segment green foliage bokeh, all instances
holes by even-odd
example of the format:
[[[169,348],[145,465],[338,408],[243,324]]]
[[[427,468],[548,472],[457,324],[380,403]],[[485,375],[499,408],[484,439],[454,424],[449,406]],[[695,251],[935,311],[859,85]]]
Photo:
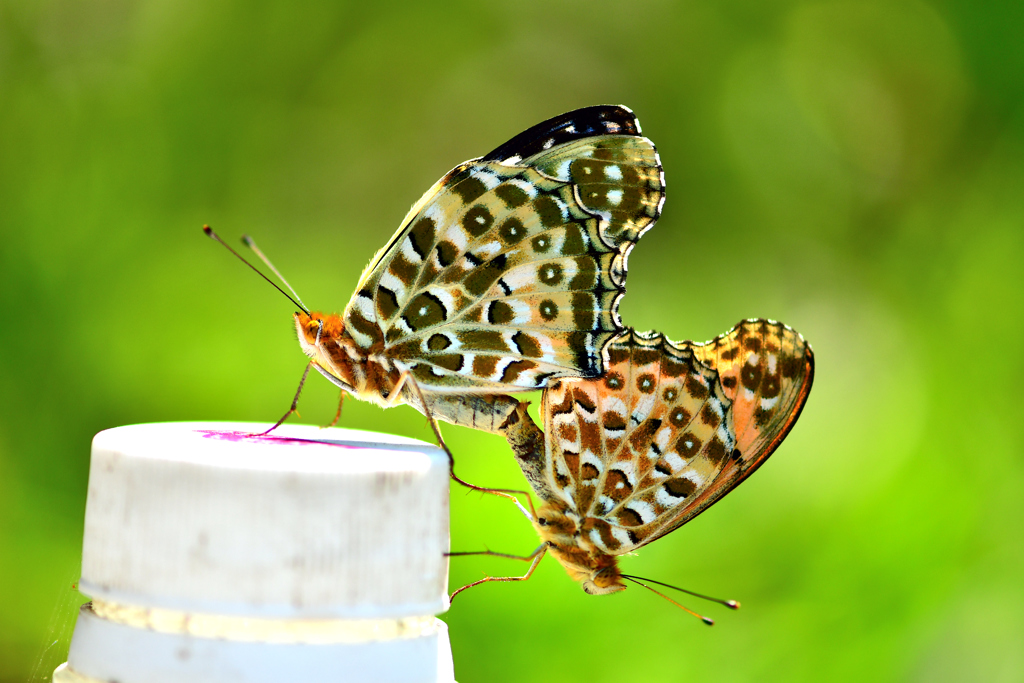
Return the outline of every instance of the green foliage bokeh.
[[[630,572],[743,601],[738,613],[688,601],[720,622],[711,630],[639,588],[609,597],[586,597],[549,558],[527,584],[482,586],[461,596],[448,614],[458,681],[903,680],[1024,679],[1024,454],[1019,386],[1024,379],[1024,20],[1019,2],[907,1],[546,2],[402,4],[0,0],[0,586],[0,681],[19,681],[60,661],[81,540],[90,437],[101,429],[138,422],[201,419],[273,421],[287,405],[304,364],[289,323],[291,306],[200,234],[206,222],[228,237],[251,233],[312,307],[341,310],[365,262],[386,241],[411,203],[450,167],[561,111],[597,103],[628,104],[662,153],[669,194],[662,219],[632,253],[624,323],[682,339],[710,339],[744,317],[773,317],[801,330],[817,352],[817,380],[803,416],[782,448],[756,476],[692,524],[622,561]],[[452,547],[527,553],[537,537],[509,505],[454,490]],[[501,439],[448,427],[463,478],[518,489],[524,482]],[[422,417],[407,407],[384,411],[349,400],[343,424],[430,439]],[[315,376],[302,400],[303,422],[327,423],[335,407],[335,390]],[[524,569],[506,562],[460,559],[452,565],[452,585]]]

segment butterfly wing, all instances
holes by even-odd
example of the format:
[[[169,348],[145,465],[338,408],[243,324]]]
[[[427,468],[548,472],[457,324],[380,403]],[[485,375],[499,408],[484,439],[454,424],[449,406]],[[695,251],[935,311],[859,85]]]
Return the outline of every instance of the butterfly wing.
[[[658,217],[664,197],[663,174],[654,144],[639,135],[639,126],[631,112],[621,107],[593,107],[563,115],[532,128],[484,157],[461,164],[446,175],[412,209],[400,229],[368,267],[344,315],[349,331],[363,347],[382,349],[389,358],[410,370],[424,391],[443,393],[499,393],[543,387],[551,376],[595,376],[602,371],[604,344],[621,329],[616,307],[624,291],[627,257],[633,245]]]
[[[674,343],[655,333],[627,333],[608,344],[610,366],[601,380],[562,380],[545,392],[545,410],[550,485],[580,514],[589,541],[606,553],[620,555],[667,534],[706,509],[753,472],[779,444],[794,423],[807,397],[813,372],[813,358],[809,346],[790,328],[767,321],[746,321],[708,344]]]
[[[685,343],[700,361],[718,372],[725,396],[730,400],[736,450],[715,479],[688,504],[659,527],[646,541],[650,542],[674,530],[711,506],[747,478],[774,452],[791,430],[802,410],[813,383],[814,359],[810,345],[792,328],[772,320],[748,319],[739,323],[729,332],[703,344]]]
[[[641,136],[640,124],[631,110],[621,105],[598,105],[570,111],[535,125],[480,158],[486,161],[499,161],[506,164],[513,164],[562,144],[585,137],[613,134]]]
[[[604,376],[596,380],[560,380],[545,392],[544,411],[551,485],[579,515],[589,541],[607,554],[621,554],[643,544],[658,527],[714,480],[735,449],[728,400],[724,395],[716,372],[697,361],[691,349],[653,333],[640,334],[628,331],[608,344],[609,366]]]
[[[813,382],[814,364],[813,352],[801,335],[784,324],[765,319],[750,319],[739,323],[729,332],[703,344],[692,344],[695,355],[705,364],[718,371],[724,392],[731,402],[737,445],[745,478],[773,453],[794,425],[805,403]]]

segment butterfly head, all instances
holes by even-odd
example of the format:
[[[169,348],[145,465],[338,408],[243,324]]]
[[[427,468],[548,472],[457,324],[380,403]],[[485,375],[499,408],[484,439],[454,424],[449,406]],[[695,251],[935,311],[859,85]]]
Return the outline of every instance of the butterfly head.
[[[539,510],[535,525],[541,537],[548,545],[548,552],[562,564],[571,578],[578,582],[586,593],[596,595],[618,592],[627,588],[620,577],[615,556],[609,554],[592,545],[581,529],[575,514],[557,504],[547,504]]]
[[[331,375],[331,379],[342,388],[352,392],[355,382],[349,347],[354,347],[354,342],[346,330],[341,316],[334,314],[325,314],[313,311],[308,314],[301,312],[293,313],[298,339],[303,352],[319,367]]]
[[[579,583],[584,592],[590,595],[602,595],[625,590],[626,586],[620,577],[615,556],[600,552],[586,551],[578,547],[573,548],[568,552],[558,552],[557,548],[549,546],[549,551],[559,560],[570,576]]]
[[[594,572],[588,580],[582,582],[582,587],[585,592],[591,595],[598,595],[624,591],[626,587],[620,578],[619,572],[613,556],[607,556],[611,564]]]

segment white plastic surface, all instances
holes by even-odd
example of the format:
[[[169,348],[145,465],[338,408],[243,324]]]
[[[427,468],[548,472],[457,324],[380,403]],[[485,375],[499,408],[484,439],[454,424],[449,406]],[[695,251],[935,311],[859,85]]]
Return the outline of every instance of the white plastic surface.
[[[101,432],[93,440],[80,587],[95,603],[81,608],[67,663],[55,672],[54,681],[117,681],[121,683],[256,683],[370,681],[402,683],[453,683],[453,672],[446,625],[431,616],[447,609],[448,461],[441,449],[423,442],[370,432],[286,425],[267,436],[252,436],[270,425],[242,423],[166,423],[123,427]]]
[[[248,437],[269,425],[242,423],[165,423],[122,427],[101,432],[94,439],[86,513],[81,590],[92,597],[118,603],[238,616],[360,619],[431,615],[447,610],[448,466],[444,452],[435,446],[410,439],[362,431],[285,425],[266,437]]]
[[[70,682],[75,674],[99,681],[116,681],[120,683],[342,683],[455,683],[446,624],[435,619],[436,628],[431,635],[417,638],[354,644],[263,643],[200,638],[129,627],[101,619],[83,605],[74,631],[66,676]]]

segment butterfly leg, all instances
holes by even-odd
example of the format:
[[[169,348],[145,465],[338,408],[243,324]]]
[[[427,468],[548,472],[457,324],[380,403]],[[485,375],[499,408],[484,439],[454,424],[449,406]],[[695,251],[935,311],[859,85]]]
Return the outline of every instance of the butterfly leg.
[[[547,549],[547,543],[543,543],[528,556],[521,556],[490,551],[461,552],[447,553],[449,557],[459,556],[484,555],[524,561],[531,561],[530,567],[523,576],[515,577],[487,577],[463,586],[452,593],[449,597],[450,603],[460,593],[472,587],[489,582],[501,582],[524,581],[531,577]]]
[[[264,432],[258,434],[255,436],[264,436],[269,434],[281,425],[293,414],[297,414],[297,406],[299,398],[310,369],[313,364],[311,360],[307,365],[302,376],[296,392],[290,407],[286,413],[272,426]]]
[[[335,426],[339,422],[341,417],[345,394],[345,390],[341,389],[340,392],[337,412],[332,422],[324,427],[322,428],[330,428]]]
[[[500,489],[476,486],[467,482],[456,475],[454,469],[454,457],[443,438],[436,420],[418,384],[408,371],[402,371],[389,400],[393,403],[398,403],[401,397],[402,389],[407,386],[411,388],[413,396],[417,399],[434,433],[439,445],[448,457],[450,478],[461,485],[470,489],[503,497],[510,500],[525,513],[515,494],[525,496],[532,511],[533,505],[528,492],[521,490]]]

